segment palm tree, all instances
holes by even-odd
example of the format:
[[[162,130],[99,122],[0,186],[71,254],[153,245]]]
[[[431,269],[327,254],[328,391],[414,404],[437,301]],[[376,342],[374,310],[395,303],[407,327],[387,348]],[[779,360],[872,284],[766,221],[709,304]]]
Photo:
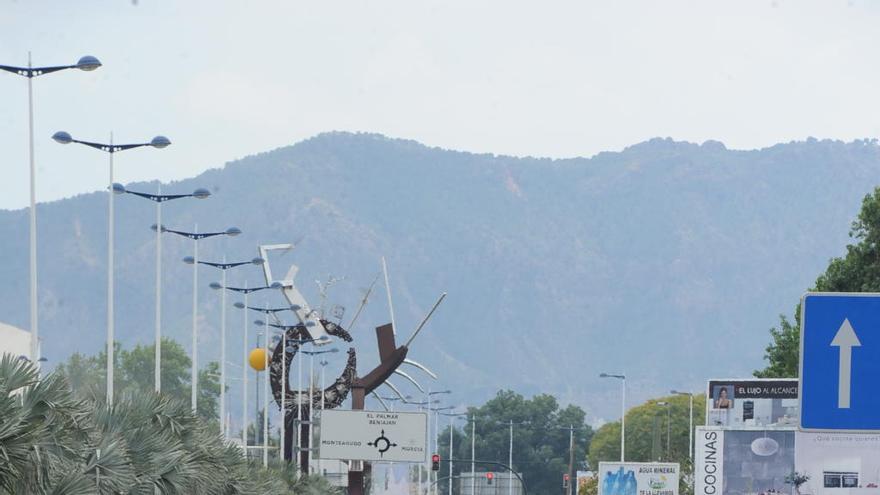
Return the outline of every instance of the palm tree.
[[[126,394],[111,407],[96,399],[82,399],[75,396],[62,375],[53,373],[41,380],[32,364],[7,354],[0,357],[0,495],[27,493],[76,495],[83,494],[272,494],[290,493],[327,494],[336,492],[322,478],[305,476],[297,479],[291,466],[275,466],[267,470],[246,461],[238,448],[225,443],[217,426],[194,415],[186,404],[155,393]]]

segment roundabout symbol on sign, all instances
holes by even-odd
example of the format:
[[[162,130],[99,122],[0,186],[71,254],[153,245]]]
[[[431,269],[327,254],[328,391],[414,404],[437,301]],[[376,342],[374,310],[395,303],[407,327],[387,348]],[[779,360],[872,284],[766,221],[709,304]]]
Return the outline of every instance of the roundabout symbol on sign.
[[[385,435],[384,429],[383,429],[380,436],[374,441],[368,443],[369,446],[376,447],[381,455],[379,456],[384,456],[384,453],[388,451],[391,447],[395,447],[398,445],[396,443],[392,443]],[[380,448],[380,443],[382,445]]]

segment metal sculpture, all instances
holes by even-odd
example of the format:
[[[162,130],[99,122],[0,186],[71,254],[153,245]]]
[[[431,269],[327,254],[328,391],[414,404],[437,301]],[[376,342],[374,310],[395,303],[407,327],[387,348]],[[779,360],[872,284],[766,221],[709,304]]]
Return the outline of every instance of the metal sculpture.
[[[272,276],[268,255],[273,250],[293,250],[295,244],[279,244],[259,247],[260,257],[266,261],[263,265],[266,284],[280,283],[284,294],[300,323],[288,327],[277,323],[271,326],[281,328],[287,338],[280,339],[272,353],[269,372],[272,391],[276,402],[285,412],[284,424],[285,438],[284,460],[292,459],[292,439],[294,428],[294,418],[298,418],[300,428],[301,472],[309,472],[310,437],[307,420],[309,409],[314,407],[337,408],[352,394],[352,409],[364,409],[365,395],[373,393],[381,384],[386,384],[400,395],[399,391],[387,380],[394,374],[399,374],[415,385],[420,390],[424,390],[418,382],[399,368],[405,363],[424,371],[435,380],[437,375],[424,366],[407,358],[409,346],[445,297],[444,292],[404,345],[397,347],[393,323],[375,328],[380,361],[378,365],[361,378],[357,373],[357,358],[355,348],[349,347],[346,365],[341,375],[327,388],[310,393],[303,390],[291,390],[289,384],[290,364],[300,351],[301,343],[306,341],[320,345],[332,342],[332,336],[349,343],[353,342],[351,335],[340,325],[322,318],[319,311],[312,310],[301,293],[297,289],[294,282],[299,267],[292,265],[284,280],[275,280]],[[363,486],[364,466],[352,465],[349,472],[349,488],[352,495],[362,494]],[[349,326],[353,325],[366,303],[376,281],[374,280]],[[322,291],[322,307],[326,298],[326,292]],[[293,343],[284,349],[284,340]]]

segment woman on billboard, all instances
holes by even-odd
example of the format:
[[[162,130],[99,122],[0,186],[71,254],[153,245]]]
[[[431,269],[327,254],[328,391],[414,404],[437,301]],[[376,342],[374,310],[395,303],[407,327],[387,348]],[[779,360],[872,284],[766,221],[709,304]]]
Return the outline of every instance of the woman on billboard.
[[[727,387],[720,387],[719,393],[717,398],[715,399],[714,406],[715,409],[728,409],[732,408],[732,401],[729,397]]]

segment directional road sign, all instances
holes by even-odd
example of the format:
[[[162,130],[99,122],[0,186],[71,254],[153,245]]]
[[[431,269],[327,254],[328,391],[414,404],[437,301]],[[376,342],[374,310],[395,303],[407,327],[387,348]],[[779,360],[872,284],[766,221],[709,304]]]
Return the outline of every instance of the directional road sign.
[[[423,412],[395,412],[327,410],[321,412],[320,423],[319,458],[326,459],[402,462],[425,462],[427,453],[427,414]]]
[[[880,318],[880,293],[808,293],[802,299],[800,345],[800,425],[803,430],[864,432],[880,430]]]

